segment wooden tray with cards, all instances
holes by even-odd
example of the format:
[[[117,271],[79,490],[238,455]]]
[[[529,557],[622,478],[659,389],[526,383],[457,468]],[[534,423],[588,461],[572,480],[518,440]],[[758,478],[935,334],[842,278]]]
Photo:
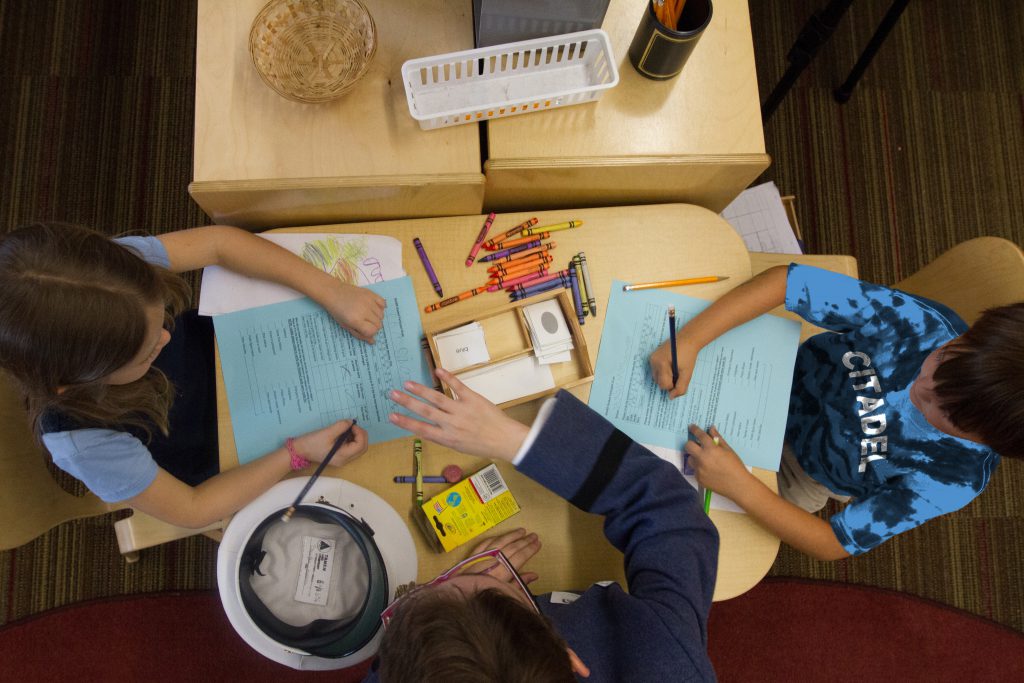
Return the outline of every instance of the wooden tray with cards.
[[[567,290],[560,289],[504,305],[489,312],[453,321],[449,320],[442,326],[425,329],[433,364],[449,370],[470,387],[486,396],[502,409],[556,393],[559,388],[570,388],[593,380],[594,372],[585,340],[576,316],[573,300]],[[478,347],[481,329],[488,360],[463,365],[464,360],[452,356],[452,344],[437,338],[447,335],[470,335]],[[554,345],[563,345],[565,330],[571,342],[571,350],[553,353],[551,357],[564,358],[568,353],[568,359],[542,363],[537,359],[543,349],[538,350],[531,332],[530,321],[537,311],[542,321],[536,333],[543,339],[555,340]],[[469,352],[473,344],[456,343],[456,352]],[[480,329],[460,333],[458,329],[472,325],[477,322]],[[442,382],[444,393],[455,398],[451,387]],[[547,376],[545,368],[550,369],[552,386],[546,386]],[[562,313],[560,322],[554,314],[556,307]]]

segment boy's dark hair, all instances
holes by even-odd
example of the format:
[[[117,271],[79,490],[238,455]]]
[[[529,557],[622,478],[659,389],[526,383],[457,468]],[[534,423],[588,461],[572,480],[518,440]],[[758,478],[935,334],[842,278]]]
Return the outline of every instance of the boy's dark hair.
[[[548,621],[513,598],[495,589],[488,589],[464,597],[456,592],[428,589],[408,597],[389,624],[380,649],[379,677],[382,682],[507,683],[550,683],[575,681],[565,643]]]
[[[940,405],[957,428],[980,437],[984,443],[1002,456],[1017,458],[1024,457],[1024,377],[1024,302],[986,310],[964,335],[957,339],[949,348],[949,352],[934,372],[935,390]]]

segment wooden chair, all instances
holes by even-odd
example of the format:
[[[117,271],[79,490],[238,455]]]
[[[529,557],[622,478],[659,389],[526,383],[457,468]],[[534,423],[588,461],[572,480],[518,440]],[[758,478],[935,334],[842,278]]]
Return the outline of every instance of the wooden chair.
[[[8,550],[27,543],[65,521],[106,514],[127,507],[122,504],[107,504],[90,492],[80,497],[66,492],[53,477],[46,463],[48,456],[29,429],[26,413],[18,393],[7,376],[0,372],[0,550]],[[184,529],[172,526],[142,513],[134,512],[130,517],[117,521],[114,525],[120,551],[128,562],[136,561],[141,549],[204,532],[218,540],[223,521],[202,529]]]
[[[973,324],[984,309],[1024,301],[1024,251],[1014,243],[999,237],[979,237],[961,243],[948,250],[912,275],[895,284],[897,289],[929,298],[949,306],[969,324]]]

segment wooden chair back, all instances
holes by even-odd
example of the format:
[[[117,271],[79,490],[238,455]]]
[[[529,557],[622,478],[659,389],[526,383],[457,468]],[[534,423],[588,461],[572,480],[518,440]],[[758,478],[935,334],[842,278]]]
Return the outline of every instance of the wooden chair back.
[[[973,323],[985,309],[1024,301],[1024,251],[1014,243],[999,237],[979,237],[961,243],[948,250],[912,275],[895,284],[895,288],[935,300],[949,306],[969,324]]]

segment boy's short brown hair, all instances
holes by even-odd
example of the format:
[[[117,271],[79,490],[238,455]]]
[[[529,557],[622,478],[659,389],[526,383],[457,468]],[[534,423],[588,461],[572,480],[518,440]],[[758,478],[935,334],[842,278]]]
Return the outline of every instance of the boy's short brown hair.
[[[549,683],[575,681],[565,643],[547,619],[497,589],[487,589],[465,597],[450,591],[428,589],[409,596],[389,623],[381,646],[379,676],[382,682],[442,681],[446,683]]]
[[[1024,456],[1024,373],[1024,302],[986,310],[964,335],[954,341],[945,357],[934,372],[935,390],[940,405],[957,428],[981,438],[984,443],[1002,456],[1020,458]]]

